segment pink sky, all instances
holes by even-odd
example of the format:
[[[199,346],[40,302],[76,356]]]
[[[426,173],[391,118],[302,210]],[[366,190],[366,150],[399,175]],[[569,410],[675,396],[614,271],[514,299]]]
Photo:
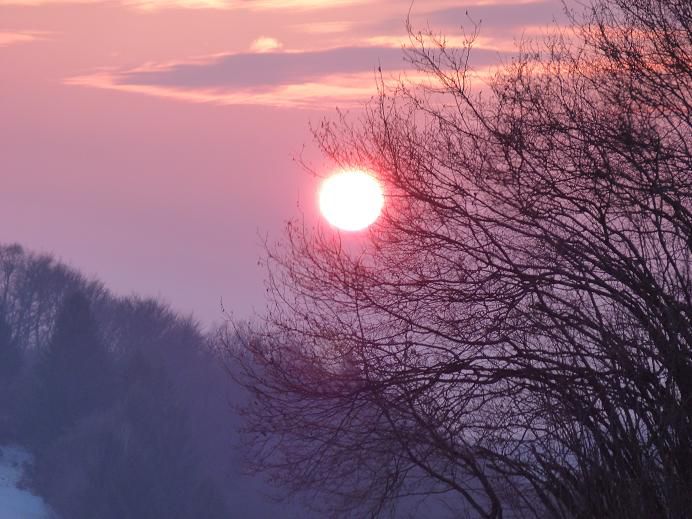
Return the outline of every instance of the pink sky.
[[[399,44],[405,40],[404,20],[411,4],[408,0],[131,0],[118,1],[0,0],[0,242],[18,242],[33,250],[52,253],[90,275],[97,276],[118,293],[160,296],[182,312],[192,312],[205,323],[221,319],[219,300],[239,318],[263,308],[263,272],[256,264],[262,253],[261,234],[278,239],[284,222],[303,211],[308,219],[316,219],[316,181],[292,162],[305,144],[318,167],[324,162],[314,151],[307,124],[333,115],[336,105],[354,110],[375,92],[374,70],[379,64],[387,76],[406,70]],[[464,12],[482,23],[475,63],[479,69],[498,62],[511,49],[515,38],[539,32],[561,16],[560,2],[418,0],[412,6],[412,21],[419,26],[427,24],[453,38],[460,36],[459,26],[470,23]]]

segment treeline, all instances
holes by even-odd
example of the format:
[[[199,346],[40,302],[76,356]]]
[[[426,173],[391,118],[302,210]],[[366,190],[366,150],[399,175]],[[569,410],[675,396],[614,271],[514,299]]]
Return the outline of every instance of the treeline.
[[[32,449],[36,459],[28,483],[62,517],[71,519],[184,518],[220,518],[239,513],[247,517],[257,514],[256,503],[244,496],[250,483],[240,483],[233,448],[234,416],[228,401],[231,396],[229,379],[206,337],[192,318],[181,317],[158,301],[134,297],[116,298],[101,284],[88,279],[49,256],[32,254],[15,245],[0,247],[0,443],[17,443]]]

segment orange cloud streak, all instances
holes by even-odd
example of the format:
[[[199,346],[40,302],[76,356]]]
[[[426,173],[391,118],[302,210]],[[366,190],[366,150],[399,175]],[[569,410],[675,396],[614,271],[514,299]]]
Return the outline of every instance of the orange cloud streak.
[[[39,40],[47,40],[52,33],[41,31],[19,31],[17,32],[0,32],[0,47],[8,46],[17,44],[26,43]]]

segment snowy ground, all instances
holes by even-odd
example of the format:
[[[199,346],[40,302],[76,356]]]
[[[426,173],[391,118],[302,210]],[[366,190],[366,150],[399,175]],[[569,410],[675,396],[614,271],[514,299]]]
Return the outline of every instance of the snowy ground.
[[[28,491],[16,488],[22,477],[24,467],[31,462],[31,454],[22,448],[17,446],[0,446],[0,519],[48,519],[52,516],[41,498],[32,494]]]

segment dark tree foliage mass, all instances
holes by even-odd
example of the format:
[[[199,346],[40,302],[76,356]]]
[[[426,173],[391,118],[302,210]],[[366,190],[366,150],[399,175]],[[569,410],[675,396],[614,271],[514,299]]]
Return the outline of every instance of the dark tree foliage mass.
[[[384,514],[407,497],[445,502],[456,517],[684,518],[692,509],[692,2],[676,0],[597,0],[572,26],[541,44],[528,44],[490,80],[481,80],[467,65],[472,48],[451,49],[432,34],[411,33],[410,59],[428,76],[426,81],[382,88],[361,119],[326,123],[316,131],[319,145],[337,165],[370,167],[384,184],[387,202],[382,217],[361,240],[319,227],[289,223],[286,240],[268,250],[269,292],[274,304],[265,322],[244,333],[244,347],[233,351],[245,370],[239,377],[254,399],[246,408],[249,460],[289,491],[325,497],[327,514],[359,517]]]
[[[36,369],[36,401],[33,405],[34,412],[41,415],[33,424],[30,434],[39,442],[46,442],[58,437],[75,425],[78,420],[108,407],[112,404],[114,384],[114,373],[104,345],[99,335],[96,321],[87,298],[80,291],[67,295],[59,309],[51,338],[45,350],[40,351]]]
[[[218,353],[193,320],[179,316],[158,301],[115,297],[98,283],[89,280],[46,255],[28,253],[18,246],[0,246],[0,444],[19,444],[30,449],[36,458],[26,483],[32,491],[44,498],[61,519],[216,519],[239,516],[251,518],[272,516],[272,508],[261,503],[259,490],[240,478],[241,472],[234,448],[235,418],[230,405],[233,390]]]

